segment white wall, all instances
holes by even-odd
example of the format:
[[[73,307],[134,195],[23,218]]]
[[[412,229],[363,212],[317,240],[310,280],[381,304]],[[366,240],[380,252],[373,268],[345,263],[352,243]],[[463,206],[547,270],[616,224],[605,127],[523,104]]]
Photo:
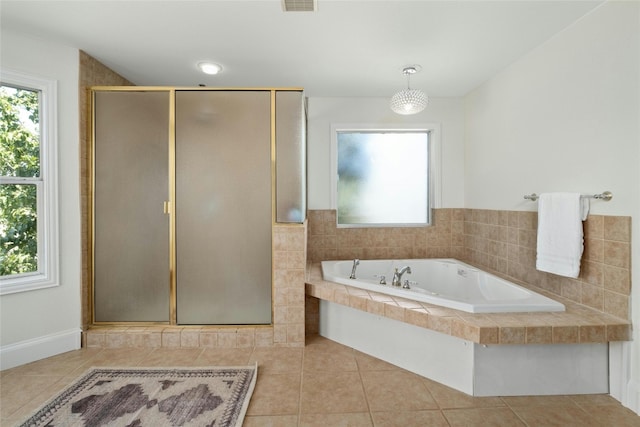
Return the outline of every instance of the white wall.
[[[3,67],[41,77],[57,80],[58,106],[58,168],[60,263],[60,286],[52,288],[0,296],[0,347],[3,369],[15,364],[47,356],[49,351],[58,352],[71,349],[79,343],[81,322],[80,286],[81,264],[79,168],[78,60],[79,50],[3,30],[1,34],[1,63]]]
[[[640,2],[609,2],[595,10],[488,81],[465,97],[465,207],[516,210],[535,210],[537,204],[523,200],[523,194],[557,191],[574,191],[591,194],[609,190],[614,194],[611,202],[593,201],[590,205],[593,214],[632,216],[632,293],[632,313],[634,325],[640,324],[640,154]],[[638,412],[640,406],[638,391],[640,384],[640,331],[636,326],[631,347],[631,374],[627,405]]]
[[[307,143],[308,157],[308,209],[331,209],[331,170],[330,165],[331,141],[331,124],[377,124],[400,125],[405,123],[440,124],[442,169],[442,207],[462,207],[464,200],[464,159],[463,104],[461,99],[447,98],[431,99],[426,110],[416,115],[402,116],[391,112],[388,98],[311,98],[308,102],[308,139]]]

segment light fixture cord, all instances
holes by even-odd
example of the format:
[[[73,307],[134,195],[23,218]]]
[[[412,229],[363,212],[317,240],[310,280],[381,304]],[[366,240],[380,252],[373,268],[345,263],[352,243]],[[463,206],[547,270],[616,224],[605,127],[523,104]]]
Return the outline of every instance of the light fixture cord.
[[[407,90],[411,90],[410,87],[410,82],[411,72],[407,71],[405,71],[405,73],[407,77]]]

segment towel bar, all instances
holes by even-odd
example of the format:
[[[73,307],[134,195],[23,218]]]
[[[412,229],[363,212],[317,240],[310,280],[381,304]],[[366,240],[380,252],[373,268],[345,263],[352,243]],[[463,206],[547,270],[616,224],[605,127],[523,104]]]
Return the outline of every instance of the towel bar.
[[[609,201],[612,199],[613,195],[610,191],[605,191],[605,192],[597,194],[591,195],[581,195],[582,198],[592,198],[601,200],[605,201]],[[533,193],[529,195],[525,195],[524,198],[525,199],[533,201],[537,201],[539,197],[536,193]]]

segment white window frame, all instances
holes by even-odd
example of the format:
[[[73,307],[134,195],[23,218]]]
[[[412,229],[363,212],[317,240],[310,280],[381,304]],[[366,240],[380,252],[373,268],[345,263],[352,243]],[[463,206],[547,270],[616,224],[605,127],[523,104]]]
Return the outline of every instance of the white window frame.
[[[0,80],[3,85],[11,86],[40,92],[40,108],[39,112],[40,128],[40,180],[35,182],[37,189],[37,201],[38,271],[33,272],[0,277],[0,295],[1,295],[59,286],[58,192],[57,177],[57,81],[3,68],[0,72]],[[34,184],[34,179],[9,178],[1,178],[2,184]]]
[[[338,181],[337,136],[339,132],[386,132],[418,131],[429,132],[429,175],[430,185],[428,191],[428,209],[440,208],[442,199],[441,190],[441,138],[440,123],[416,123],[394,124],[366,123],[348,123],[346,124],[331,124],[331,209],[337,210],[337,193]],[[429,224],[356,224],[336,224],[340,228],[387,227],[403,227],[430,226],[433,220],[430,214]]]

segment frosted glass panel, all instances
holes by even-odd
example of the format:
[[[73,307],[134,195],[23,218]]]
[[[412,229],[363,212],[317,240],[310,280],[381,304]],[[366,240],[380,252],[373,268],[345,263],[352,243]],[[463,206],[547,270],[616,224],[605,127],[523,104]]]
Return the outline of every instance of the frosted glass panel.
[[[270,91],[177,91],[176,96],[176,201],[177,319],[179,324],[271,324],[271,192]]]
[[[95,217],[94,270],[94,312],[96,321],[169,321],[169,217],[163,213],[163,202],[168,199],[168,164],[169,92],[96,92],[95,97]]]
[[[425,131],[408,132],[378,131],[338,131],[337,136],[337,207],[338,225],[349,226],[384,225],[420,225],[429,223],[429,133]]]
[[[276,221],[287,223],[302,223],[306,217],[306,123],[303,92],[293,91],[277,91],[276,96],[276,214]]]

